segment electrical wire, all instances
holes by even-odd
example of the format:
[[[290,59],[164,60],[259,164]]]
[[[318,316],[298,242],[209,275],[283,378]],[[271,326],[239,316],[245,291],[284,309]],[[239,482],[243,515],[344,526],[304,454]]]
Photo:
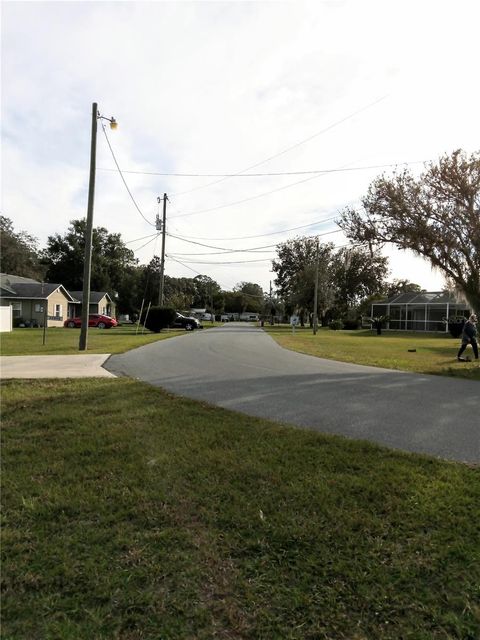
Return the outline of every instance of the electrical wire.
[[[188,243],[208,248],[215,249],[225,252],[231,253],[238,252],[244,252],[255,251],[263,249],[268,249],[273,247],[277,247],[280,243],[277,243],[255,247],[252,247],[248,249],[232,249],[228,248],[209,245],[202,243],[186,239],[180,236],[176,236],[167,232],[168,236]],[[322,237],[327,235],[331,235],[343,231],[340,229],[330,231],[319,234],[314,234],[311,236],[306,237]]]
[[[235,261],[210,261],[190,260],[186,260],[183,258],[187,263],[196,264],[221,265],[239,264],[270,261],[272,260],[271,258],[257,259],[253,260]],[[356,243],[352,244],[349,242],[341,245],[336,245],[332,247],[334,250],[343,248],[348,247],[353,247],[362,246],[362,243]],[[176,253],[168,255],[172,258],[177,255]],[[307,236],[310,238],[316,238],[315,234],[314,236]],[[183,253],[178,255],[184,255]]]
[[[322,169],[294,171],[259,173],[208,174],[196,173],[167,173],[129,170],[123,170],[123,173],[127,174],[146,175],[168,177],[217,177],[230,178],[237,177],[241,178],[246,177],[271,177],[301,175],[327,173],[333,173],[365,170],[396,167],[400,165],[425,164],[426,160],[420,161],[411,161],[386,164],[373,165],[358,167],[335,169]],[[113,172],[117,169],[107,168],[98,168],[98,171]],[[179,195],[174,193],[172,196]]]
[[[242,174],[284,154],[325,133],[337,126],[352,118],[382,101],[387,98],[387,94],[350,114],[347,116],[333,123],[327,127],[271,156],[244,169],[232,175],[232,177]],[[230,178],[228,177],[223,177],[219,180],[214,181],[191,189],[183,192],[178,192],[171,195],[179,196],[212,186]]]
[[[178,214],[174,216],[170,216],[170,219],[174,218],[191,216],[219,210],[228,207],[244,203],[277,192],[290,188],[294,186],[318,179],[328,174],[322,174],[309,177],[272,190],[255,195],[241,200],[228,203],[211,208],[185,213]],[[346,163],[339,168],[347,167],[351,163]]]
[[[257,250],[252,250],[247,249],[243,250],[239,250],[223,251],[215,252],[193,253],[183,253],[175,252],[175,255],[182,256],[196,256],[219,255],[226,255],[232,253],[240,252],[245,253],[249,253],[260,254],[265,253],[269,254],[275,252],[271,250],[267,251]]]
[[[174,216],[170,216],[170,219],[198,215],[215,211],[247,202],[278,192],[309,181],[315,180],[327,174],[320,174],[280,187],[278,187],[269,191],[265,192],[239,200],[209,208],[186,213],[179,214]]]
[[[226,261],[222,262],[208,261],[204,261],[186,260],[187,263],[196,264],[219,265],[241,264],[259,262],[270,262],[272,258],[265,258],[263,259],[246,260],[240,261]],[[168,254],[172,259],[175,254]]]
[[[156,241],[158,238],[160,234],[158,234],[153,238],[152,238],[143,245],[132,251],[137,252],[139,251],[152,242],[155,241],[155,243],[154,247],[156,247]]]
[[[200,276],[204,275],[206,274],[202,274],[194,269],[185,264],[181,261],[175,258],[170,255],[169,255],[165,257],[167,257],[171,260],[178,263],[179,264]],[[240,292],[244,296],[253,298],[258,299],[262,299],[265,297],[262,295],[257,295]],[[227,288],[220,283],[217,282],[221,288],[225,291],[227,291]]]
[[[102,121],[101,125],[109,148],[118,171],[128,193],[137,210],[143,219],[151,226],[155,226],[155,224],[151,223],[144,215],[140,209],[131,192],[126,182],[122,172],[116,158],[111,145],[107,134],[105,126]]]
[[[147,236],[146,236],[136,239],[128,241],[125,241],[124,244],[128,244],[142,240],[149,238],[155,237],[159,234],[152,234]]]
[[[266,237],[280,234],[301,229],[319,225],[327,222],[335,220],[338,216],[334,216],[329,218],[328,218],[312,223],[278,231],[267,233],[255,235],[238,237],[232,237],[212,238],[206,237],[184,236],[181,237],[198,240],[209,240],[213,241],[232,240],[236,240],[253,239],[262,237]],[[181,233],[177,231],[179,234]]]

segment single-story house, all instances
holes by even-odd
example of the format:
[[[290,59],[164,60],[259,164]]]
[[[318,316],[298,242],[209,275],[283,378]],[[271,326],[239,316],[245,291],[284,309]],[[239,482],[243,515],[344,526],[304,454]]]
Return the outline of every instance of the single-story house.
[[[448,332],[448,324],[446,320],[455,316],[469,316],[471,312],[469,305],[459,300],[451,293],[444,291],[440,292],[413,292],[396,295],[384,300],[375,301],[371,306],[371,318],[385,316],[389,318],[384,325],[387,330],[424,331],[437,332]]]
[[[89,314],[100,314],[115,317],[116,311],[115,303],[107,292],[90,291]],[[82,311],[83,291],[69,291],[74,300],[69,306],[69,317],[77,317],[81,316]]]
[[[62,327],[65,319],[69,303],[73,303],[73,298],[63,285],[59,284],[41,283],[31,279],[1,274],[0,283],[0,305],[5,306],[11,306],[14,326],[22,325],[43,327],[46,321],[47,327]]]

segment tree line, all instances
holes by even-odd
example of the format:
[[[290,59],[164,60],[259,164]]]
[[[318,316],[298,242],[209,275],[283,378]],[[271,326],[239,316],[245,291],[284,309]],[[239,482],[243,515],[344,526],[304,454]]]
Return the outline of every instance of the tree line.
[[[275,296],[269,296],[257,283],[239,282],[233,291],[226,291],[214,280],[205,274],[191,278],[177,278],[165,275],[164,293],[165,303],[177,309],[206,308],[217,312],[241,313],[245,311],[274,315],[299,313],[304,321],[312,318],[315,282],[318,279],[317,313],[324,323],[335,318],[353,322],[363,313],[367,313],[371,299],[408,291],[420,291],[420,286],[407,280],[389,281],[388,259],[381,255],[381,249],[386,243],[410,250],[426,259],[445,276],[448,286],[464,296],[474,310],[480,312],[480,153],[468,155],[459,150],[427,165],[423,174],[416,178],[406,170],[389,177],[383,175],[372,182],[358,209],[346,208],[337,221],[351,243],[338,249],[331,243],[320,244],[316,237],[298,237],[279,244],[272,268],[275,275]],[[61,284],[71,290],[82,290],[85,220],[73,220],[66,233],[49,236],[46,248],[39,251],[37,240],[25,231],[15,231],[11,220],[0,215],[1,249],[1,271]],[[119,313],[137,314],[142,304],[157,304],[160,280],[160,259],[156,256],[146,265],[141,265],[119,235],[101,227],[93,230],[92,290],[106,291],[114,295]]]
[[[0,269],[2,273],[8,273],[63,285],[69,290],[75,291],[83,289],[83,266],[85,247],[84,239],[86,219],[72,220],[66,234],[56,234],[48,237],[46,249],[40,250],[36,239],[25,231],[15,232],[12,220],[0,215],[0,230],[2,251],[0,257]],[[106,291],[114,297],[118,313],[136,316],[143,305],[157,304],[160,286],[161,262],[157,255],[146,265],[142,265],[123,241],[120,234],[110,233],[103,227],[97,227],[93,229],[92,250],[91,290]],[[233,291],[224,291],[218,283],[207,275],[199,275],[191,278],[164,276],[164,299],[166,304],[180,310],[192,308],[207,308],[221,314],[226,310],[232,313],[253,312],[262,314],[265,304],[264,292],[257,283],[239,282]]]

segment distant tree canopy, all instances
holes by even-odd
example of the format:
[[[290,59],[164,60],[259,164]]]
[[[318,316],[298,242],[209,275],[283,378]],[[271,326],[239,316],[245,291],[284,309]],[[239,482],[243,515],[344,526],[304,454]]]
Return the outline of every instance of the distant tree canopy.
[[[63,235],[57,234],[48,237],[46,249],[42,253],[42,260],[47,268],[47,277],[50,282],[60,282],[69,289],[78,290],[83,287],[83,270],[85,247],[84,235],[86,223],[85,219],[71,221],[68,231]],[[110,234],[105,227],[97,227],[93,229],[91,286],[91,290],[108,291],[117,291],[125,269],[133,267],[137,264],[133,251],[127,248],[121,239],[120,234]]]
[[[382,292],[388,272],[388,258],[381,256],[379,252],[370,253],[367,248],[359,247],[343,248],[336,253],[333,261],[334,267],[334,295],[336,308],[342,311],[342,315],[347,316],[352,308],[358,307],[362,300],[374,294]]]
[[[420,285],[411,282],[407,279],[395,279],[391,282],[386,284],[386,288],[385,293],[387,298],[400,295],[404,293],[419,292],[425,291]]]
[[[0,271],[2,272],[34,279],[42,280],[45,274],[45,270],[39,261],[37,239],[24,231],[14,232],[13,222],[9,218],[0,215]]]
[[[414,178],[408,170],[389,178],[383,176],[376,179],[370,186],[366,196],[362,200],[361,210],[346,208],[338,223],[350,239],[371,246],[391,243],[403,249],[409,249],[428,260],[460,289],[474,310],[480,313],[480,151],[469,156],[457,149],[453,154],[442,157],[437,164],[430,163],[420,178]]]
[[[258,284],[244,281],[244,282],[237,283],[233,290],[236,295],[236,307],[239,313],[247,312],[260,313],[263,311],[265,302],[263,289]]]
[[[109,294],[118,294],[117,304],[121,312],[130,310],[129,300],[134,293],[137,282],[136,266],[137,262],[133,252],[123,242],[120,234],[109,233],[104,227],[93,228],[92,252],[91,290],[111,292]],[[42,261],[46,268],[46,277],[49,282],[57,282],[62,284],[68,289],[76,291],[83,289],[83,272],[85,245],[84,237],[86,223],[85,219],[71,221],[69,229],[65,235],[56,234],[48,237],[46,249],[42,253]]]
[[[322,318],[328,313],[345,317],[365,297],[383,290],[385,279],[388,273],[388,260],[377,253],[372,254],[361,247],[353,247],[336,250],[332,243],[318,245],[318,285],[317,313]],[[301,314],[313,312],[315,281],[317,273],[317,239],[313,237],[299,237],[281,244],[277,248],[278,257],[273,261],[272,268],[277,275],[275,282],[279,293],[285,302],[287,310],[292,311],[297,308]]]

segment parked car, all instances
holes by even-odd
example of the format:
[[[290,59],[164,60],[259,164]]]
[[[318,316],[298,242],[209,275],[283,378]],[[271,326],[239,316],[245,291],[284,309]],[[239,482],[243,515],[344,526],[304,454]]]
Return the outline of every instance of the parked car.
[[[181,314],[177,313],[175,321],[169,326],[172,328],[183,328],[187,331],[190,331],[203,328],[203,327],[199,320],[193,317],[186,317]]]
[[[226,314],[222,314],[220,320],[221,318],[221,322],[229,322],[230,320],[230,316]]]
[[[118,325],[117,319],[104,315],[100,314],[89,314],[88,325],[90,327],[97,327],[101,329],[109,328],[114,327]],[[80,328],[82,321],[81,317],[76,317],[72,318],[68,318],[64,323],[64,327],[73,328]]]

